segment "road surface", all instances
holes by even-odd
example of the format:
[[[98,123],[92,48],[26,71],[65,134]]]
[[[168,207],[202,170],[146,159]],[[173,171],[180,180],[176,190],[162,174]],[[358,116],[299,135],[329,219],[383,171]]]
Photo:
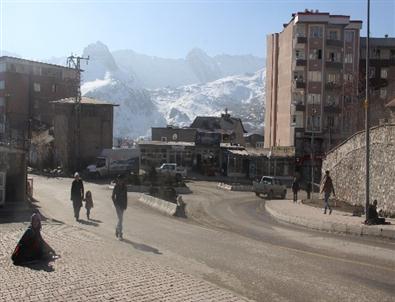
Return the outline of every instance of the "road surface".
[[[165,216],[143,205],[137,201],[139,193],[129,193],[129,205],[124,218],[124,238],[135,243],[131,247],[149,255],[154,260],[173,267],[257,301],[394,301],[395,293],[395,242],[322,233],[275,222],[264,210],[264,199],[257,197],[252,193],[223,191],[216,188],[216,183],[204,182],[192,182],[188,184],[194,193],[183,197],[187,204],[188,218],[184,219]],[[97,233],[111,240],[115,240],[115,231],[116,217],[111,198],[111,191],[108,186],[85,182],[85,190],[92,190],[95,207],[91,214],[93,221],[74,222],[71,202],[69,200],[71,179],[34,176],[34,192],[37,204],[49,216],[68,224],[77,225]]]

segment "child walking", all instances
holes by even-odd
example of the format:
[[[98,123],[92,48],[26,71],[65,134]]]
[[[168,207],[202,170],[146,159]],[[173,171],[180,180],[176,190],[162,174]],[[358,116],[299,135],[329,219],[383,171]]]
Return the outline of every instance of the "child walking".
[[[91,191],[87,191],[85,197],[85,204],[87,219],[90,220],[90,211],[92,207],[93,209],[93,201]]]

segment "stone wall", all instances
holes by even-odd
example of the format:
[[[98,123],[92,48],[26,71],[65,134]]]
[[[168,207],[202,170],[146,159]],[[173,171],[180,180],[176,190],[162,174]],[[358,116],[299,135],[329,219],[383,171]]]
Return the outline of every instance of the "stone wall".
[[[336,194],[338,197],[353,205],[365,205],[365,132],[359,132],[334,149],[327,153],[326,159],[323,162],[322,169],[324,175],[324,170],[330,170],[334,183]],[[370,162],[370,195],[371,201],[377,199],[379,208],[390,214],[395,214],[395,124],[388,124],[372,128],[370,138],[371,145]]]

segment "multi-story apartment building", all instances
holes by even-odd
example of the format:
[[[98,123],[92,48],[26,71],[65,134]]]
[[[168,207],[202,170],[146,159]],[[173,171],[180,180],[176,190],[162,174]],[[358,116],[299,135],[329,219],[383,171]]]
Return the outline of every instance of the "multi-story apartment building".
[[[356,122],[353,118],[353,105],[359,102],[358,93],[359,50],[361,21],[353,21],[347,16],[309,11],[294,13],[291,19],[284,27],[282,32],[268,35],[267,40],[265,142],[265,148],[281,146],[294,146],[296,154],[296,168],[305,178],[309,178],[312,162],[317,169],[317,178],[319,177],[320,163],[323,153],[342,140],[350,134]],[[312,136],[314,136],[314,163],[311,159],[312,148]]]
[[[0,140],[9,142],[18,147],[24,146],[24,143],[28,137],[31,127],[40,124],[45,124],[48,128],[53,126],[53,107],[49,102],[60,99],[75,96],[79,85],[76,70],[68,67],[38,62],[6,56],[0,57]]]
[[[375,126],[390,121],[391,117],[391,110],[386,105],[395,99],[395,38],[391,38],[387,36],[382,38],[370,38],[369,82],[370,92],[370,125]],[[365,79],[366,71],[366,38],[361,38],[360,45],[360,79],[361,79],[359,87],[360,95],[364,97],[366,85]],[[358,122],[356,131],[364,129],[364,112],[359,106],[360,111],[357,118]]]

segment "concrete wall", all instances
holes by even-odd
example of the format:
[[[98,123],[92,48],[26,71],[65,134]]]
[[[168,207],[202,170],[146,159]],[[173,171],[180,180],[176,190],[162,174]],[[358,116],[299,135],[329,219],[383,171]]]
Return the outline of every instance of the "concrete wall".
[[[322,171],[330,170],[335,186],[336,195],[340,198],[351,204],[364,206],[365,202],[365,132],[359,132],[350,138],[342,144],[328,153],[326,158],[323,162]],[[389,124],[372,128],[370,137],[371,141],[371,163],[370,168],[371,180],[370,191],[371,201],[377,199],[378,203],[378,207],[389,213],[395,213],[395,147],[395,124]]]

